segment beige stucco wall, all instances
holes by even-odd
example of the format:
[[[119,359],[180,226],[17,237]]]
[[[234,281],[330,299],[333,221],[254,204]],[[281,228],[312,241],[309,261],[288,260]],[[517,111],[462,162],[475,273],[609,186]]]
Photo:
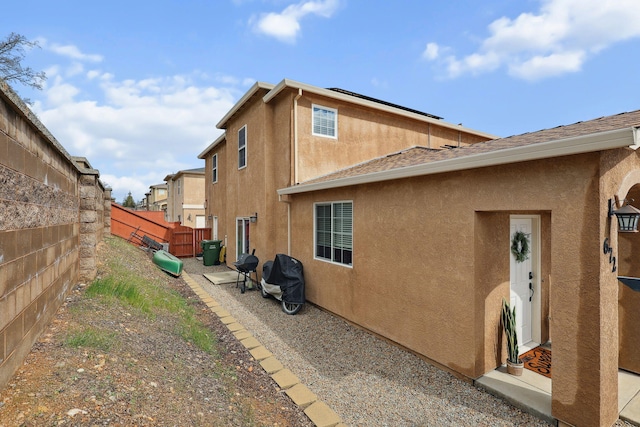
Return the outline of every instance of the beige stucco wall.
[[[205,154],[206,214],[218,217],[218,238],[227,244],[227,263],[236,261],[236,218],[248,218],[257,213],[258,221],[250,224],[250,249],[256,249],[256,254],[262,262],[273,258],[277,252],[287,252],[287,205],[278,202],[277,189],[288,186],[291,178],[291,157],[289,153],[291,146],[291,98],[284,96],[266,106],[259,97],[248,104],[242,114],[229,120],[226,131],[226,140]],[[246,125],[247,143],[247,166],[238,170],[238,130]],[[212,184],[211,159],[213,154],[218,154],[218,183]],[[208,226],[213,226],[212,220],[207,219]]]
[[[168,196],[166,200],[167,208],[165,218],[168,222],[179,222],[184,226],[196,228],[196,216],[205,215],[205,174],[181,171],[174,175],[170,175],[171,179],[167,180]]]
[[[640,168],[637,153],[619,149],[615,154],[618,164],[595,153],[353,187],[292,196],[292,255],[303,261],[309,300],[349,320],[390,339],[454,371],[474,378],[499,365],[502,347],[498,323],[501,298],[509,291],[509,214],[537,214],[541,219],[542,256],[540,278],[549,301],[542,308],[543,334],[552,337],[554,354],[553,406],[554,416],[577,425],[609,425],[617,416],[617,281],[602,250],[603,238],[609,236],[605,202],[614,192],[615,183],[628,169]],[[352,200],[354,211],[354,258],[353,269],[313,259],[313,202]],[[594,365],[601,368],[599,375],[585,375]],[[612,184],[601,184],[601,178],[611,180]],[[552,317],[547,328],[547,314]]]
[[[217,216],[218,222],[217,237],[226,245],[225,237],[229,232],[226,227],[227,222],[222,220],[226,212],[226,198],[228,187],[227,169],[229,165],[226,159],[226,141],[223,141],[215,147],[205,156],[205,209],[207,227],[212,228],[212,238],[215,237],[213,228],[214,224],[213,218]],[[212,183],[212,156],[217,153],[218,159],[217,164],[218,178],[216,183]]]
[[[304,92],[298,101],[298,136],[299,168],[298,183],[366,161],[415,146],[421,146],[431,148],[440,148],[445,145],[466,145],[486,140],[486,138],[464,132],[462,126],[460,131],[381,111],[376,111],[342,101]],[[337,138],[314,136],[312,132],[312,108],[313,104],[336,109],[338,118]]]
[[[236,256],[236,219],[258,213],[258,221],[250,225],[251,248],[256,248],[256,255],[263,261],[273,258],[276,253],[286,253],[289,248],[287,219],[289,206],[278,201],[277,189],[289,187],[293,182],[305,180],[385,154],[416,145],[428,145],[457,144],[459,139],[465,144],[482,140],[480,137],[441,128],[421,122],[353,106],[306,93],[299,97],[297,91],[285,90],[266,105],[260,96],[256,96],[245,104],[242,110],[226,122],[226,140],[203,155],[206,162],[206,214],[219,217],[218,228],[219,238],[228,244],[228,261],[234,261]],[[311,108],[312,102],[339,109],[338,140],[311,136]],[[247,125],[247,167],[238,171],[238,129]],[[211,155],[218,153],[218,184],[211,184]],[[209,226],[213,223],[207,218]]]

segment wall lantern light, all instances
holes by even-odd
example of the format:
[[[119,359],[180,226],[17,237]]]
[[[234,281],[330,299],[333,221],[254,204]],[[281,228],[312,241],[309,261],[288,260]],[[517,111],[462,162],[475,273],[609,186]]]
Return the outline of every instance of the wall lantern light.
[[[213,220],[213,215],[211,214],[208,215],[208,219],[209,221]]]
[[[638,232],[638,224],[640,217],[640,210],[628,204],[625,205],[615,210],[613,209],[614,205],[613,201],[609,198],[609,217],[616,215],[618,222],[618,232]],[[617,196],[615,204],[617,208],[618,203]],[[623,202],[627,202],[626,198]]]
[[[258,215],[257,211],[256,213],[253,214],[255,215],[250,216],[250,222],[252,223],[256,223],[257,221]]]

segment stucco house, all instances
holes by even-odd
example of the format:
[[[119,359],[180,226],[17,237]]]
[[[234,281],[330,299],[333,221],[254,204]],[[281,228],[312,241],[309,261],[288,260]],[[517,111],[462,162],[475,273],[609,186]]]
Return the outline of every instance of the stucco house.
[[[228,242],[230,256],[255,248],[262,263],[282,251],[304,262],[307,300],[404,347],[462,378],[476,379],[506,361],[499,314],[503,297],[518,306],[521,352],[542,343],[553,342],[552,415],[568,425],[609,426],[618,418],[618,369],[640,373],[640,295],[618,281],[617,276],[640,277],[640,264],[632,256],[640,247],[639,233],[619,233],[614,211],[616,199],[640,206],[640,110],[506,138],[498,138],[355,94],[328,90],[286,80],[276,86],[257,83],[217,125],[226,132],[198,156],[206,160],[207,210]],[[510,250],[516,231],[528,236],[530,254],[519,263]]]
[[[146,196],[147,202],[146,204],[147,210],[154,211],[166,211],[167,207],[167,186],[166,182],[161,184],[157,184],[149,186],[149,192],[145,194]]]
[[[205,212],[204,208],[205,192],[205,179],[204,168],[194,168],[196,169],[181,170],[174,174],[169,174],[164,178],[167,188],[167,195],[165,216],[165,220],[169,222],[178,222],[182,225],[194,228],[205,228]]]

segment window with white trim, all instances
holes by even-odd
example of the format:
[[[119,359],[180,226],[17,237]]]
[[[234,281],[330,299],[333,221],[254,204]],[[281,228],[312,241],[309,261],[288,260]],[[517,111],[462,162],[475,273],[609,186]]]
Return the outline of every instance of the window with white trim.
[[[312,135],[321,136],[333,138],[337,138],[337,110],[332,108],[324,107],[314,104],[312,107]]]
[[[246,139],[246,125],[239,129],[238,134],[238,169],[242,169],[242,168],[246,167],[247,162],[246,143],[247,143]]]
[[[217,160],[218,158],[216,153],[212,157],[212,182],[217,184],[218,180],[218,164]]]
[[[315,257],[332,262],[352,266],[353,238],[353,209],[352,202],[334,202],[330,203],[315,203]]]

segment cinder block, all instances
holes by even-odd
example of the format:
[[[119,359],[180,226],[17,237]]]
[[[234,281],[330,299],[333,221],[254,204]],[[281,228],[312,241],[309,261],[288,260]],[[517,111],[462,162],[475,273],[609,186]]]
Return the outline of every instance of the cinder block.
[[[260,364],[265,371],[266,372],[271,375],[283,369],[284,368],[282,364],[279,360],[272,356],[265,359],[260,362]]]
[[[273,354],[263,346],[261,346],[250,350],[250,353],[254,359],[260,361],[272,356]]]
[[[234,332],[239,331],[244,329],[244,327],[240,324],[236,322],[226,325],[228,329],[232,332]]]
[[[243,345],[244,347],[248,349],[252,349],[258,347],[262,345],[255,337],[251,336],[240,341]]]
[[[340,417],[330,408],[322,401],[317,401],[305,409],[304,412],[314,424],[318,427],[334,427],[340,423],[341,421]]]
[[[238,331],[236,331],[232,334],[239,340],[242,340],[252,336],[250,332],[249,333],[246,329],[242,329]]]
[[[221,317],[220,320],[223,324],[228,325],[233,323],[237,323],[236,319],[231,316],[227,316],[225,317]]]
[[[285,390],[294,386],[295,385],[300,383],[300,380],[288,369],[283,369],[270,376],[275,380],[279,387]]]
[[[295,404],[304,409],[313,403],[317,401],[317,396],[303,384],[298,383],[285,391]]]

